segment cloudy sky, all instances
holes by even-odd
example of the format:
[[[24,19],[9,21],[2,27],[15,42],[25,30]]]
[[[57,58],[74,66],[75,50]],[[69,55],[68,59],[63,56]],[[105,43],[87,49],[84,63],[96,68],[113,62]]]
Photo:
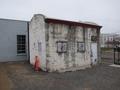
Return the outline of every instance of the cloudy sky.
[[[80,21],[90,21],[94,22],[103,26],[102,31],[104,33],[120,33],[120,0],[0,0],[0,18],[14,19],[23,20],[28,20],[28,21],[32,18],[33,14],[43,14],[49,17],[62,19]]]

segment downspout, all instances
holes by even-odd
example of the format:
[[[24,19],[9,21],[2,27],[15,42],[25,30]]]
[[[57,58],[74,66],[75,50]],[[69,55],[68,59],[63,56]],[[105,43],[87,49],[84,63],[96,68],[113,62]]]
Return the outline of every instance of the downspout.
[[[101,63],[101,53],[100,40],[100,29],[97,29],[97,47],[98,59],[98,63]]]
[[[85,27],[86,26],[82,26],[83,30],[83,36],[84,48],[84,61],[86,58],[86,46],[87,48],[86,43],[87,43],[86,40],[87,42],[86,37],[87,31]]]
[[[27,22],[27,28],[28,40],[28,61],[30,64],[30,55],[29,44],[30,46],[29,39],[29,22]]]

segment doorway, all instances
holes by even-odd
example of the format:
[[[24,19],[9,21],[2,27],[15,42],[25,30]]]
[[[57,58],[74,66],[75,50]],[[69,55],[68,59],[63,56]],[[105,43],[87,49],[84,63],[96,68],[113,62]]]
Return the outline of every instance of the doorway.
[[[92,43],[91,46],[91,64],[93,65],[97,64],[97,57],[98,59],[97,54],[97,43]]]

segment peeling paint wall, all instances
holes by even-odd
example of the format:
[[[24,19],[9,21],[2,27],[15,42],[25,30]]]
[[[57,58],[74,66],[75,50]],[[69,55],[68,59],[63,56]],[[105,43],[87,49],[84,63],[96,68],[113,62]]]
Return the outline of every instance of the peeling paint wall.
[[[98,49],[98,44],[97,40],[95,40],[93,42],[92,37],[96,37],[96,39],[98,39],[98,36],[97,29],[93,28],[87,28],[88,34],[86,37],[88,37],[88,42],[90,54],[88,55],[90,55],[91,63],[92,65],[96,65],[98,62],[98,52],[99,54]]]
[[[30,47],[29,45],[30,51],[30,63],[34,65],[35,61],[35,56],[38,56],[40,63],[40,67],[42,70],[46,70],[46,49],[45,34],[45,27],[44,16],[39,14],[38,15],[34,15],[34,16],[31,21],[29,25],[29,43]]]
[[[35,15],[32,19],[30,23],[29,37],[30,45],[30,63],[33,64],[34,64],[35,58],[35,56],[39,56],[42,70],[44,70],[50,72],[56,71],[60,72],[69,71],[73,71],[86,68],[89,67],[91,67],[91,65],[95,60],[96,64],[98,60],[98,56],[96,56],[96,58],[97,59],[93,60],[93,54],[91,46],[94,42],[97,45],[95,50],[98,54],[98,41],[92,41],[92,36],[94,40],[94,36],[95,37],[99,38],[98,35],[97,29],[93,28],[89,28],[80,26],[73,26],[69,25],[61,24],[45,23],[45,17],[42,15]]]
[[[47,56],[47,67],[48,71],[52,72],[53,71],[60,71],[58,72],[66,71],[77,70],[83,68],[90,67],[91,61],[91,37],[94,33],[95,30],[91,30],[91,28],[85,28],[78,26],[79,27],[71,26],[63,25],[59,24],[55,24],[49,23],[51,24],[46,24],[46,38],[49,38],[46,41],[47,46],[46,48],[47,52],[46,50]],[[57,51],[57,47],[56,42],[59,41],[66,41],[67,43],[67,52],[65,53],[58,53]],[[77,42],[84,42],[85,44],[85,51],[83,52],[78,52],[77,49]]]

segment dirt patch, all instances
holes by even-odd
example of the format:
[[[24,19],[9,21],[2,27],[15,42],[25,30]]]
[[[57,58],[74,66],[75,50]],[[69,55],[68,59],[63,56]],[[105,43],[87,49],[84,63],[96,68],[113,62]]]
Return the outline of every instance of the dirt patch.
[[[4,69],[5,68],[0,67],[0,90],[10,90],[10,81]]]

